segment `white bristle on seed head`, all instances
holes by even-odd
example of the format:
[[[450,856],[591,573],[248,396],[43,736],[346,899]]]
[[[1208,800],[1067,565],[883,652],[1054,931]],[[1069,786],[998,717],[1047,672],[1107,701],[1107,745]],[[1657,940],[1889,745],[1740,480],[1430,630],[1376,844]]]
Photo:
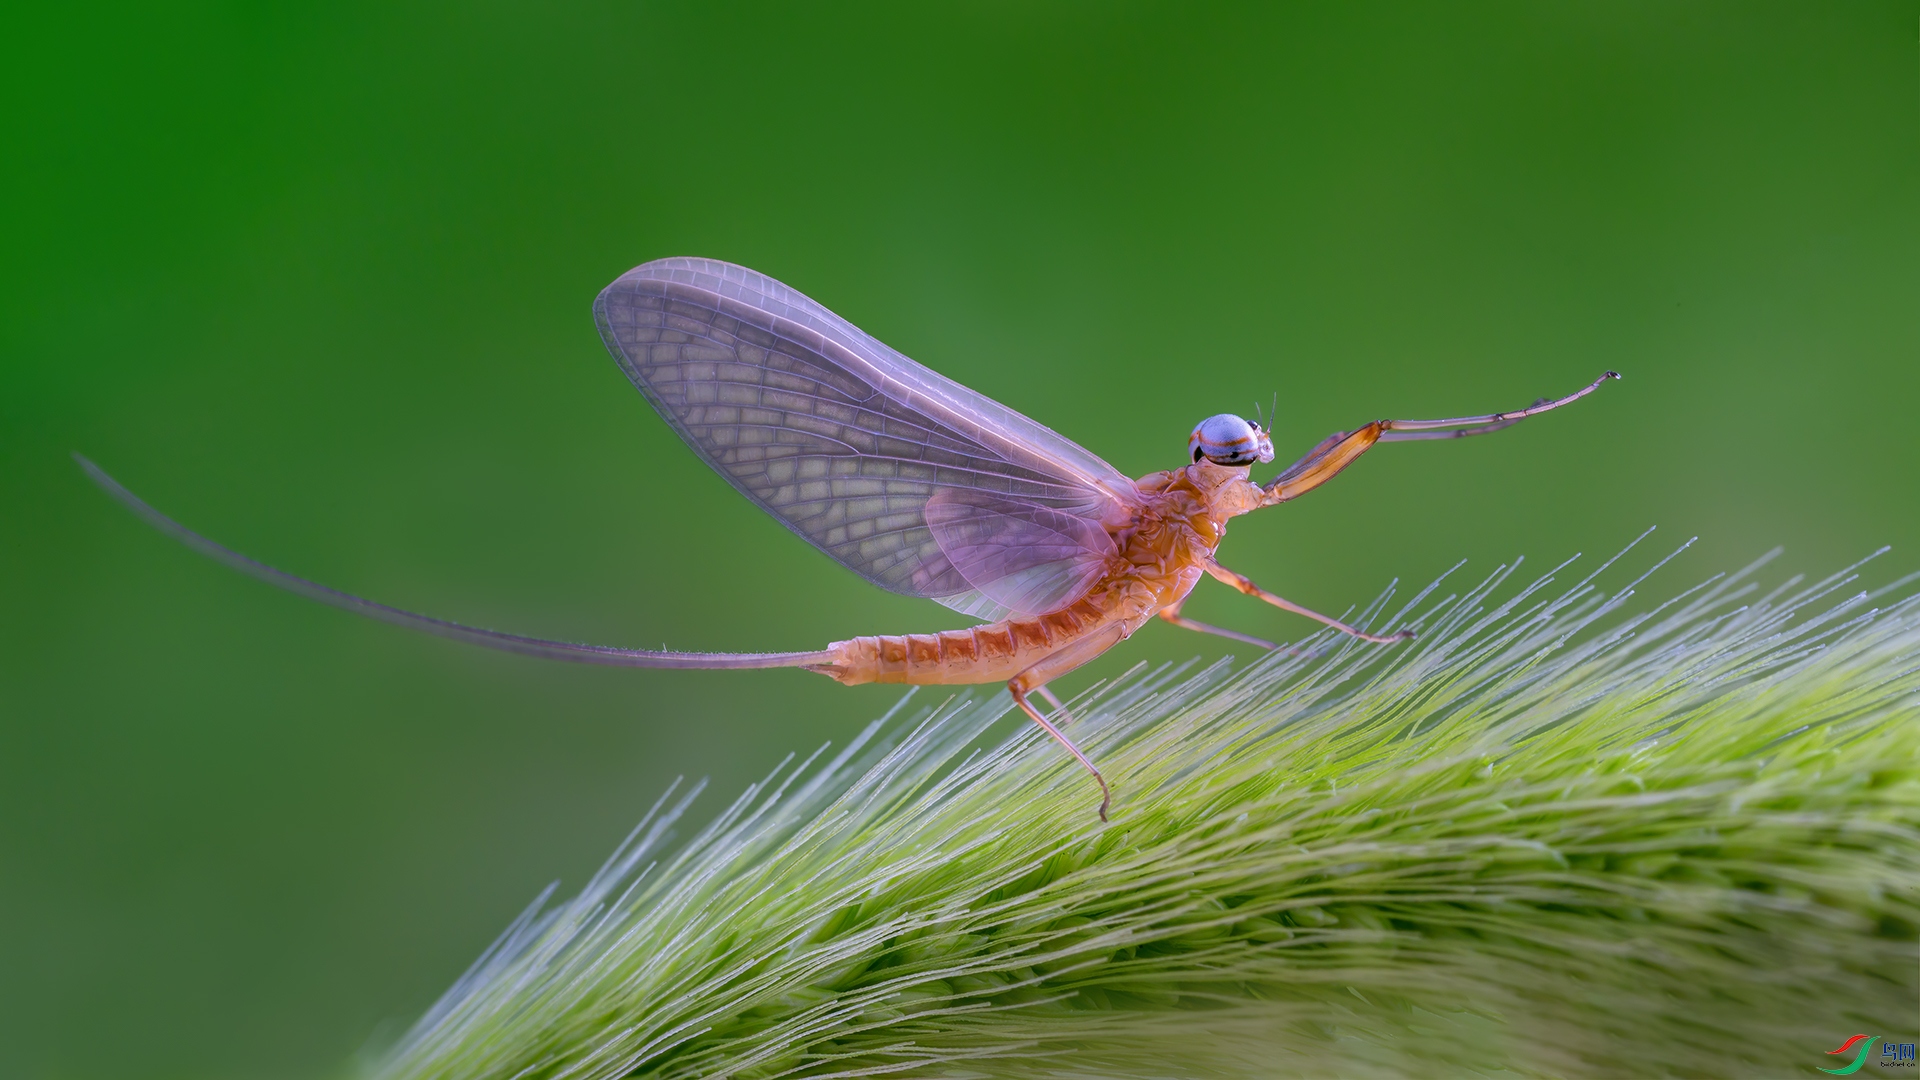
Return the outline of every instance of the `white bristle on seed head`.
[[[1081,745],[1116,779],[1114,822],[1101,825],[1081,770],[1030,724],[996,745],[1012,703],[1004,692],[903,700],[836,753],[785,764],[678,844],[669,838],[689,799],[667,798],[577,897],[530,909],[408,1035],[362,1072],[370,1080],[761,1076],[969,1075],[1003,1080],[1381,1074],[1765,1075],[1834,1045],[1834,1017],[1898,1031],[1920,986],[1914,943],[1920,912],[1920,604],[1904,582],[1862,592],[1853,572],[1765,589],[1751,567],[1654,604],[1635,595],[1646,575],[1615,569],[1521,584],[1510,564],[1466,588],[1437,581],[1403,604],[1384,596],[1350,616],[1361,627],[1420,629],[1418,642],[1393,649],[1350,643],[1327,630],[1246,664],[1138,671],[1069,699]]]

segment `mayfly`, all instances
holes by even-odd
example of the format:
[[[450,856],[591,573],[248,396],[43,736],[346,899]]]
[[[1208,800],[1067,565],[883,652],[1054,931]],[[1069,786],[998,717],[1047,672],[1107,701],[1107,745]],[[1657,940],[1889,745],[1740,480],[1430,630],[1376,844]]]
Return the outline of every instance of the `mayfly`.
[[[1046,684],[1097,658],[1154,618],[1270,650],[1268,641],[1185,617],[1181,607],[1202,575],[1366,642],[1394,644],[1412,633],[1374,634],[1290,602],[1218,562],[1215,555],[1229,519],[1297,498],[1332,478],[1377,443],[1463,437],[1488,433],[1578,400],[1619,375],[1610,371],[1573,394],[1509,412],[1434,420],[1379,420],[1330,436],[1265,484],[1250,479],[1251,466],[1274,460],[1270,424],[1222,413],[1193,427],[1182,467],[1131,479],[1075,442],[897,352],[796,290],[752,270],[711,259],[673,258],[646,263],[619,277],[595,299],[594,316],[611,356],[676,434],[741,493],[838,563],[886,590],[937,601],[984,624],[941,633],[856,637],[805,653],[698,653],[626,649],[539,639],[458,624],[369,601],[267,566],[199,535],[153,509],[83,457],[79,463],[100,486],[159,529],[234,569],[310,598],[385,621],[478,645],[546,658],[629,667],[701,669],[801,668],[850,684],[1006,684],[1016,705],[1090,773],[1101,789],[1100,817],[1106,819],[1111,790],[1097,768],[1061,729],[1069,714]],[[1042,697],[1053,716],[1039,712],[1029,695]]]

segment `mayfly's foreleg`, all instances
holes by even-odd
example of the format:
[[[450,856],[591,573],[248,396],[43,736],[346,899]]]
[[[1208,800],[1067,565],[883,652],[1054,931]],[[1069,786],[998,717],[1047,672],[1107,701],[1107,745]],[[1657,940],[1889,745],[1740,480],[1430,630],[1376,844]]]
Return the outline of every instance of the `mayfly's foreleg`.
[[[1621,377],[1610,370],[1581,390],[1559,399],[1543,399],[1524,409],[1510,412],[1432,420],[1378,420],[1355,431],[1334,433],[1265,486],[1267,504],[1289,501],[1326,482],[1377,443],[1457,438],[1494,432],[1587,396],[1607,380]]]
[[[1190,619],[1180,614],[1182,603],[1176,603],[1160,610],[1159,617],[1176,626],[1195,631],[1223,637],[1270,650],[1277,647],[1274,643],[1246,634]]]
[[[1365,641],[1380,644],[1393,644],[1413,638],[1415,633],[1407,629],[1391,635],[1376,635],[1359,630],[1341,621],[1295,604],[1261,588],[1250,579],[1209,560],[1205,568],[1214,577],[1247,595],[1256,597],[1285,610],[1313,619],[1337,630]]]
[[[1056,697],[1043,689],[1046,683],[1067,673],[1096,657],[1123,638],[1124,630],[1116,625],[1072,644],[1044,658],[1009,681],[1008,687],[1015,704],[1035,723],[1066,750],[1090,773],[1103,793],[1097,814],[1105,822],[1112,795],[1107,782],[1090,760],[1055,724],[1036,710],[1027,698],[1028,693],[1039,692],[1064,715]]]

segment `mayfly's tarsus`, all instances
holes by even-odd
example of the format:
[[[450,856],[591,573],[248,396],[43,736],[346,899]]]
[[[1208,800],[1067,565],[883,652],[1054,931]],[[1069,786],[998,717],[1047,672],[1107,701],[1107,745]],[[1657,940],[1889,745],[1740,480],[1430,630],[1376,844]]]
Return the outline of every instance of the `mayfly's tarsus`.
[[[1330,479],[1376,443],[1461,437],[1492,432],[1586,396],[1617,373],[1609,372],[1573,394],[1511,412],[1433,420],[1382,420],[1332,435],[1264,485],[1249,479],[1252,465],[1273,461],[1270,423],[1221,413],[1193,428],[1184,465],[1133,480],[1058,433],[907,358],[795,290],[746,268],[712,260],[675,257],[641,265],[610,284],[595,301],[594,315],[607,348],[638,389],[694,451],[746,496],[838,562],[882,588],[939,602],[985,622],[966,631],[852,638],[813,652],[716,654],[622,649],[540,639],[467,626],[383,605],[280,571],[202,537],[150,507],[83,457],[79,463],[100,486],[158,528],[219,562],[301,595],[389,622],[496,649],[553,659],[631,667],[730,669],[794,667],[824,674],[842,683],[969,684],[1005,681],[1017,706],[1086,768],[1103,790],[1099,813],[1105,819],[1111,792],[1096,766],[1028,697],[1038,694],[1064,723],[1069,716],[1046,684],[1091,661],[1156,617],[1181,627],[1271,649],[1270,641],[1182,617],[1181,606],[1202,575],[1365,641],[1391,645],[1412,633],[1372,634],[1287,601],[1215,561],[1229,519],[1296,498]]]

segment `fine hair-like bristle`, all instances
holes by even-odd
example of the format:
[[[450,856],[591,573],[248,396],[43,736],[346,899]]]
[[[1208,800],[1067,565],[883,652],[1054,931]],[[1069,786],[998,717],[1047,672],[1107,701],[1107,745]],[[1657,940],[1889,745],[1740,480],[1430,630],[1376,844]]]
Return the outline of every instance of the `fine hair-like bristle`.
[[[1005,695],[984,693],[930,703],[912,695],[838,751],[784,767],[676,848],[667,836],[693,795],[671,793],[579,895],[546,909],[544,896],[369,1073],[384,1077],[854,1076],[1129,1077],[1287,1075],[1718,1075],[1792,1072],[1857,1030],[1910,1030],[1920,979],[1920,601],[1895,591],[1857,592],[1853,573],[1763,588],[1753,567],[1653,605],[1557,570],[1521,588],[1508,566],[1454,595],[1437,583],[1391,613],[1384,599],[1360,616],[1375,629],[1418,628],[1418,642],[1386,650],[1316,636],[1305,654],[1139,673],[1072,703],[1079,735],[1116,781],[1112,825],[1099,824],[1077,769],[1025,726],[992,749],[970,750],[1008,710]]]

